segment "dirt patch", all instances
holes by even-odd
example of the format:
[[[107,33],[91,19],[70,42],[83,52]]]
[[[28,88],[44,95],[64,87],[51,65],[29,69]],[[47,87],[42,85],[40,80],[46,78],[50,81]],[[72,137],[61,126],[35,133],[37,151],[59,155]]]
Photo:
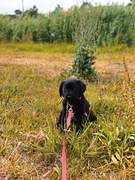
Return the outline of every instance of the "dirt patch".
[[[22,53],[18,52],[20,53],[13,53],[5,54],[1,54],[0,59],[0,63],[5,64],[23,65],[24,65],[34,70],[40,71],[43,72],[49,76],[55,76],[59,75],[64,72],[68,70],[72,61],[71,60],[71,55],[66,54],[52,53]]]

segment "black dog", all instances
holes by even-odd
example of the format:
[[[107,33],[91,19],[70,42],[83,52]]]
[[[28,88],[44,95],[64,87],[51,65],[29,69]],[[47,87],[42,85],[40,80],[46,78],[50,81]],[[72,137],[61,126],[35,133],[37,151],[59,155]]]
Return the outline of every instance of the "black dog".
[[[64,97],[63,104],[63,110],[62,108],[59,118],[59,122],[58,120],[57,126],[60,126],[61,131],[63,131],[64,130],[65,124],[67,118],[68,110],[72,107],[73,112],[74,116],[71,122],[75,124],[76,125],[76,129],[77,133],[80,129],[83,129],[83,123],[84,123],[88,121],[92,122],[97,120],[96,116],[94,115],[87,100],[85,98],[83,93],[84,93],[86,89],[86,85],[80,80],[70,78],[66,80],[61,82],[59,89],[60,98],[62,96]],[[67,108],[67,104],[68,102],[68,106]]]

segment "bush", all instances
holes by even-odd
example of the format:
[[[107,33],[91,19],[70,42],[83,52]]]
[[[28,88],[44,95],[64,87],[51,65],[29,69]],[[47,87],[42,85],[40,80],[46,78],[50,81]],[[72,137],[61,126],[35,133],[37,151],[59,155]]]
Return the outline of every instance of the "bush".
[[[95,41],[95,36],[97,32],[97,28],[98,16],[95,11],[94,13],[93,11],[95,9],[91,8],[90,7],[88,12],[87,7],[88,9],[87,5],[85,8],[85,5],[79,13],[79,22],[77,25],[75,32],[75,39],[74,39],[76,46],[76,51],[74,55],[74,61],[70,71],[80,77],[81,77],[85,78],[83,79],[94,80],[96,74],[95,71],[95,67],[92,67],[95,62],[94,61],[96,58],[95,54],[96,50],[95,45],[94,47]]]
[[[94,49],[90,49],[87,45],[87,47],[82,47],[84,46],[80,47],[76,49],[76,53],[74,55],[74,61],[70,71],[74,74],[78,74],[77,75],[84,78],[85,79],[94,80],[94,76],[92,75],[96,75],[95,68],[96,67],[92,67],[95,62],[94,63],[94,59],[96,59],[96,57],[94,53],[95,53],[95,50]]]

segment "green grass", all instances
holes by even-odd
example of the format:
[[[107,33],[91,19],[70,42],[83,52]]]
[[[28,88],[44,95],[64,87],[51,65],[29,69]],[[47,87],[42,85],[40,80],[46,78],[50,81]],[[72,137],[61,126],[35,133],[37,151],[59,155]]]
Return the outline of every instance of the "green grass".
[[[74,44],[62,43],[52,43],[54,44],[48,43],[44,43],[46,44],[40,43],[7,43],[0,43],[0,50],[6,51],[25,52],[49,52],[54,53],[58,52],[63,53],[72,53],[74,52],[76,47],[75,46]],[[106,53],[112,54],[110,53],[135,53],[135,46],[129,47],[123,44],[122,45],[118,45],[110,47],[97,47],[97,51],[101,54]]]
[[[12,179],[40,179],[44,178],[53,179],[61,179],[62,169],[61,161],[63,137],[55,127],[55,122],[59,115],[62,105],[59,95],[59,85],[61,81],[70,76],[70,74],[63,74],[59,76],[52,77],[46,76],[45,72],[40,72],[21,65],[0,64],[0,149],[0,177],[3,179],[7,178]],[[134,102],[134,83],[130,80],[130,76],[125,63],[124,66],[125,70],[125,74],[124,78],[113,76],[109,78],[100,76],[99,82],[91,83],[86,82],[87,88],[85,95],[98,119],[97,123],[84,126],[83,132],[78,136],[69,129],[66,138],[67,166],[68,178],[73,179],[133,179],[135,176],[135,125]]]
[[[61,43],[57,44],[53,43],[55,44],[48,43],[42,44],[44,43],[36,43],[38,44],[32,43],[1,43],[0,45],[0,49],[5,51],[6,50],[14,51],[18,52],[22,51],[27,52],[49,52],[53,53],[54,52],[67,53],[71,53],[75,50],[75,46],[73,44]]]
[[[109,47],[110,46],[106,47],[102,48],[104,47],[99,47],[97,48],[100,54],[101,53],[109,53],[107,54],[116,53],[135,53],[135,49],[134,46],[129,47],[123,44],[119,45],[111,46]]]

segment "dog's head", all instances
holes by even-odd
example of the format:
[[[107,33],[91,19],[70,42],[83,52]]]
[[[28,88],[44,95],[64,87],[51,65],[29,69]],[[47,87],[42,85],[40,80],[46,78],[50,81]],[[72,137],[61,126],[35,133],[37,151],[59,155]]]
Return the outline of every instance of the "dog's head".
[[[86,89],[86,85],[80,80],[75,79],[71,78],[70,78],[66,80],[61,82],[59,89],[60,98],[62,95],[65,99],[66,98],[67,101],[71,102],[75,101],[83,96],[83,92],[84,93]]]

